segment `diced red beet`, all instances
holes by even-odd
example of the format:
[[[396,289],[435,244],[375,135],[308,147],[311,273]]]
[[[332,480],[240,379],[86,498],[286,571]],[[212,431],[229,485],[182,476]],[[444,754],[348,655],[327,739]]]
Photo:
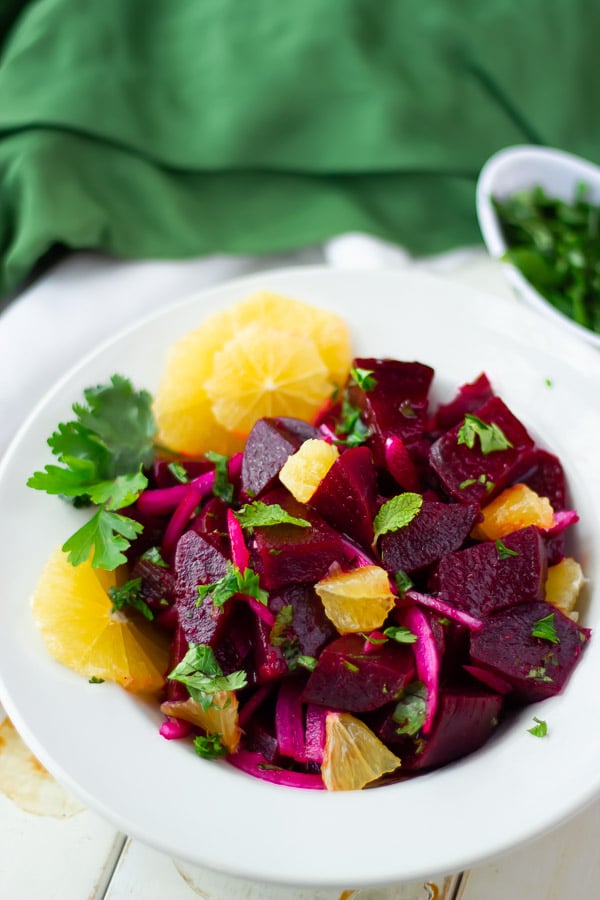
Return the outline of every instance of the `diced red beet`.
[[[172,471],[172,461],[163,459],[155,461],[152,471],[152,475],[154,484],[157,488],[168,488],[182,483]],[[177,460],[177,466],[183,467],[189,481],[208,471],[214,468],[214,464],[205,459]]]
[[[373,540],[373,519],[376,512],[376,473],[370,450],[365,446],[358,446],[344,451],[333,464],[311,498],[310,505],[316,509],[326,522],[338,530],[347,534],[363,546],[370,547]]]
[[[484,744],[496,727],[502,710],[504,699],[500,694],[475,687],[444,688],[440,694],[437,715],[432,730],[428,736],[417,735],[414,740],[408,737],[400,738],[400,746],[392,746],[402,759],[402,772],[437,768],[474,751]]]
[[[519,475],[519,481],[527,485],[540,496],[547,497],[551,505],[555,511],[565,510],[567,503],[567,492],[564,471],[559,459],[554,455],[537,447],[532,454],[531,467],[526,473]]]
[[[453,400],[446,404],[442,404],[437,408],[429,427],[434,434],[440,434],[452,428],[464,419],[465,414],[469,413],[473,414],[488,400],[494,395],[492,387],[485,373],[481,373],[475,381],[464,385],[460,387],[457,394]]]
[[[291,606],[291,623],[283,636],[290,644],[297,645],[300,654],[312,657],[317,657],[325,645],[337,636],[337,631],[325,613],[322,602],[316,593],[313,586],[309,584],[297,584],[286,587],[270,596],[269,607],[275,614],[279,613],[284,606]]]
[[[417,362],[406,362],[389,359],[367,358],[356,358],[352,365],[372,371],[376,386],[367,391],[353,386],[350,391],[351,401],[363,410],[363,419],[372,432],[376,462],[380,465],[385,464],[385,439],[391,435],[399,436],[408,447],[419,439],[423,433],[427,416],[428,394],[434,372],[432,368]]]
[[[537,529],[533,525],[503,537],[502,544],[516,555],[504,556],[498,549],[494,541],[485,541],[463,550],[449,554],[440,561],[435,579],[439,592],[439,598],[478,618],[508,606],[543,599],[545,594],[545,584],[547,569],[544,543]]]
[[[462,546],[480,515],[479,507],[472,503],[445,503],[423,499],[421,509],[408,525],[383,535],[380,544],[383,564],[387,571],[392,573],[402,570],[408,573],[414,573],[437,562],[449,553]]]
[[[175,631],[172,638],[169,650],[169,662],[168,673],[172,672],[173,670],[185,656],[189,648],[189,644],[184,631],[180,624]],[[188,699],[189,693],[186,686],[180,682],[173,680],[167,679],[166,684],[166,699],[169,701],[178,701]]]
[[[173,604],[175,597],[175,580],[171,570],[148,559],[140,558],[135,564],[130,573],[131,579],[141,578],[141,595],[144,602],[155,612],[160,612]]]
[[[590,634],[590,630],[582,628],[552,605],[543,601],[516,605],[488,617],[480,631],[471,635],[470,646],[471,661],[474,665],[488,670],[511,684],[514,696],[522,702],[529,703],[544,699],[561,691],[574,667]],[[554,616],[552,620],[558,640],[554,642],[544,637],[533,637],[534,624],[550,615]]]
[[[465,664],[463,667],[470,675],[477,679],[497,693],[504,695],[512,691],[512,685],[506,680],[490,670],[480,668],[479,666],[469,665]]]
[[[318,513],[297,502],[285,489],[281,488],[263,496],[263,503],[279,503],[290,515],[310,521],[310,527],[301,527],[285,524],[266,527],[254,527],[255,538],[256,568],[261,577],[261,582],[266,590],[276,590],[293,583],[316,582],[326,575],[332,563],[347,560],[350,554],[340,533],[325,523]]]
[[[305,748],[306,760],[321,764],[323,760],[324,751],[326,739],[326,723],[327,709],[313,704],[308,704],[306,711]]]
[[[247,439],[243,456],[241,482],[244,493],[250,497],[257,497],[276,485],[279,471],[289,456],[295,452],[306,439],[319,436],[317,430],[307,423],[300,420],[288,418],[262,418],[255,423]]]
[[[271,643],[271,630],[262,619],[254,617],[253,628],[254,671],[253,676],[258,684],[263,684],[280,678],[288,674],[289,668],[281,649]]]
[[[303,692],[303,701],[331,708],[356,712],[367,712],[378,708],[389,702],[413,677],[415,669],[413,650],[409,646],[390,641],[380,647],[374,652],[365,653],[363,636],[351,634],[342,636],[328,645],[322,652]]]
[[[461,423],[440,437],[432,446],[430,452],[430,464],[446,491],[458,500],[485,503],[510,483],[516,473],[524,470],[531,458],[534,445],[531,438],[522,424],[512,413],[500,398],[492,396],[477,412],[477,418],[489,425],[497,425],[512,446],[486,453],[482,452],[480,440],[476,438],[472,449],[463,443],[458,443]]]
[[[176,603],[180,623],[188,643],[215,645],[223,631],[223,627],[232,609],[232,604],[226,604],[220,608],[214,606],[210,596],[205,597],[198,607],[198,585],[212,583],[223,577],[227,569],[227,559],[204,538],[193,531],[188,531],[179,540],[175,553]]]
[[[227,514],[229,508],[227,503],[219,497],[212,497],[203,504],[198,514],[189,527],[204,537],[225,555],[227,555],[228,543]]]

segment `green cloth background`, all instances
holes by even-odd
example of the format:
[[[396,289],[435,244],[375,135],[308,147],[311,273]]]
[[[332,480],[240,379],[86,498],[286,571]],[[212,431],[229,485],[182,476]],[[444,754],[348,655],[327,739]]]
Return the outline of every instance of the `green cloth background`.
[[[95,249],[126,258],[175,258],[217,252],[265,253],[296,248],[347,230],[363,230],[400,243],[419,254],[480,241],[474,206],[474,187],[479,168],[490,154],[508,144],[540,142],[561,147],[600,162],[600,128],[598,114],[600,3],[582,0],[199,0],[2,0],[0,16],[0,294],[12,289],[53,246]]]

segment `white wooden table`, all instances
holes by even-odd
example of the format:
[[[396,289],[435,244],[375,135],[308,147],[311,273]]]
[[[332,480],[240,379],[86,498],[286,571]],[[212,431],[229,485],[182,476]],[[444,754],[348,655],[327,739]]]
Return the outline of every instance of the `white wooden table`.
[[[71,797],[43,770],[25,747],[0,708],[0,899],[5,900],[184,900],[199,896],[211,900],[362,900],[568,900],[600,898],[600,855],[596,846],[600,832],[600,802],[596,802],[578,816],[537,841],[506,856],[463,873],[434,877],[426,884],[353,891],[300,890],[246,883],[178,862],[131,839]],[[282,265],[323,262],[333,265],[414,265],[401,250],[358,236],[344,236],[324,246],[290,256],[262,259],[217,257],[176,263],[120,263],[83,253],[67,259],[6,307],[0,318],[0,456],[28,410],[63,371],[98,343],[143,314],[191,292],[233,276]],[[460,252],[441,259],[419,262],[419,266],[488,291],[509,293],[498,266],[482,252]],[[565,765],[576,765],[576,760],[565,760]]]

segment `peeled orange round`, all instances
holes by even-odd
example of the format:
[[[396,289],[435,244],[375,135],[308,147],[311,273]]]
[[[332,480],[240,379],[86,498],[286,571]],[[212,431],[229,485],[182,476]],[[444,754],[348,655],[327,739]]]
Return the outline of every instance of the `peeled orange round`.
[[[57,548],[47,562],[35,587],[32,606],[34,619],[50,654],[58,661],[85,676],[115,682],[132,692],[155,692],[163,687],[168,660],[168,648],[162,635],[157,635],[145,622],[129,620],[122,612],[112,612],[112,603],[106,591],[115,584],[115,573],[92,568],[89,562],[73,567],[61,549]]]
[[[327,790],[360,790],[367,784],[396,769],[401,765],[401,760],[390,751],[362,721],[347,713],[328,713],[326,720],[326,738],[323,761],[321,767],[322,777]]]

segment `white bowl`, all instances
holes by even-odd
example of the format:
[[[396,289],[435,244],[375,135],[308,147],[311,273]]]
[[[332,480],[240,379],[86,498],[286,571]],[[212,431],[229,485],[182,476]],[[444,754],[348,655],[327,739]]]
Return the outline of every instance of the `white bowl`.
[[[515,192],[539,185],[551,196],[572,202],[577,185],[583,182],[589,186],[591,203],[600,204],[600,167],[574,155],[554,149],[534,146],[516,146],[506,148],[493,155],[483,166],[477,183],[476,206],[480,228],[489,253],[494,257],[501,258],[507,250],[507,245],[495,210],[492,203],[492,198],[504,199]],[[511,285],[522,299],[543,314],[553,318],[574,334],[595,346],[600,348],[600,335],[578,324],[560,312],[539,293],[513,264],[503,263],[506,275]]]

